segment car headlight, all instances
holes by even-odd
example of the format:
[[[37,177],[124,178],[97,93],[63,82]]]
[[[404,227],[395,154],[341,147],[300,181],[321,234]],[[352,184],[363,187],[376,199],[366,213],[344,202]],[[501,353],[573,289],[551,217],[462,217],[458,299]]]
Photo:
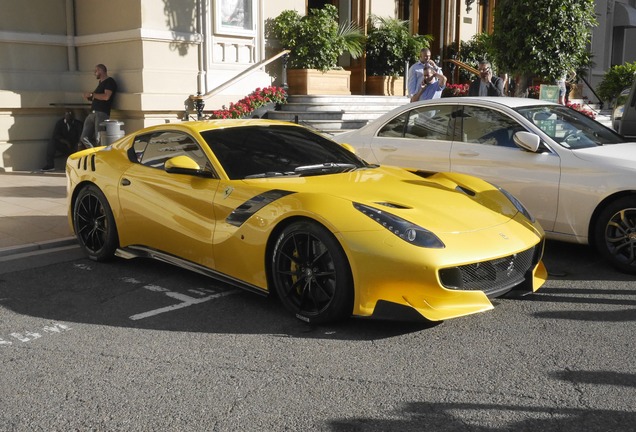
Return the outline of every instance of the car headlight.
[[[445,246],[441,240],[433,233],[421,227],[399,217],[373,207],[354,202],[352,206],[372,219],[400,238],[409,243],[420,247],[431,248],[444,248]]]
[[[533,223],[535,222],[535,218],[516,197],[504,189],[496,185],[494,185],[498,190],[506,196],[520,213],[521,213],[529,220]]]

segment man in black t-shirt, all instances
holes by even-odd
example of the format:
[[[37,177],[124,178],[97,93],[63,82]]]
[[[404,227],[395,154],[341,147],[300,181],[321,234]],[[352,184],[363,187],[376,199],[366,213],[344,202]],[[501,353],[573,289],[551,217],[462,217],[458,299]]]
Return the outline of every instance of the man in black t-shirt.
[[[96,65],[94,73],[99,82],[95,90],[91,93],[85,93],[83,97],[92,102],[91,111],[85,120],[80,139],[79,148],[89,148],[98,144],[99,138],[99,128],[100,124],[109,118],[111,109],[117,89],[117,83],[113,78],[108,76],[106,65],[100,64]]]

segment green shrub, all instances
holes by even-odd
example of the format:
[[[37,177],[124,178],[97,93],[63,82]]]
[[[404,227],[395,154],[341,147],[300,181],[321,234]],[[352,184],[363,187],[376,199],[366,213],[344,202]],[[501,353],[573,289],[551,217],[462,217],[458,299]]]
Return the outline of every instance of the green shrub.
[[[360,57],[364,51],[364,35],[359,28],[352,23],[338,25],[338,11],[335,6],[328,4],[320,9],[310,9],[308,15],[302,17],[296,10],[286,10],[269,22],[269,35],[277,39],[284,49],[290,49],[289,69],[318,69],[324,71],[337,68],[339,56],[346,52],[355,58]]]
[[[461,41],[460,44],[459,60],[464,63],[477,69],[480,61],[485,60],[489,61],[494,71],[498,73],[496,62],[495,63],[491,40],[491,36],[485,33],[481,33],[474,36],[468,41]],[[460,82],[467,82],[472,81],[475,77],[475,75],[466,69],[460,68]]]
[[[631,87],[634,80],[634,74],[636,71],[636,62],[631,63],[626,63],[623,65],[617,65],[610,68],[605,74],[597,89],[597,92],[600,98],[604,101],[611,101],[615,99],[625,87]]]
[[[428,48],[432,39],[432,35],[412,35],[409,30],[408,22],[394,18],[371,15],[369,19],[368,33],[366,43],[366,67],[368,76],[403,76],[405,72],[405,62],[412,64],[418,61],[420,50],[424,48]]]

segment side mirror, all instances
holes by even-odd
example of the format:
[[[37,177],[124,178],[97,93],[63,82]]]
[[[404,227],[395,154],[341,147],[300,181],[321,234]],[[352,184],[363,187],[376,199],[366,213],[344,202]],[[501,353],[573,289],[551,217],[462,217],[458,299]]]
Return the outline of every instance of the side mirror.
[[[514,143],[519,147],[527,151],[535,153],[537,152],[540,146],[541,141],[539,136],[533,133],[523,131],[519,131],[514,134],[513,139]]]
[[[202,177],[213,177],[212,173],[207,171],[202,170],[201,168],[194,160],[187,156],[182,155],[180,156],[176,156],[167,160],[164,165],[164,168],[167,173],[174,174],[185,174],[197,176]]]

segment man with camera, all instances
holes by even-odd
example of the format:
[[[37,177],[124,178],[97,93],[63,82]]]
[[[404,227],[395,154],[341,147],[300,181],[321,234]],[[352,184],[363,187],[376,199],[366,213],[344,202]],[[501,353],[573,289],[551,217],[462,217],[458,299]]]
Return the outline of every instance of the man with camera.
[[[493,75],[491,65],[487,60],[482,60],[479,64],[478,71],[479,69],[480,78],[473,81],[470,85],[468,95],[471,96],[504,96],[504,82],[500,77]]]
[[[407,88],[411,103],[418,100],[434,99],[439,98],[445,86],[446,79],[443,75],[442,70],[431,58],[431,51],[427,47],[420,50],[420,60],[414,64],[409,69],[408,76]],[[439,85],[432,85],[440,79],[444,81]]]

